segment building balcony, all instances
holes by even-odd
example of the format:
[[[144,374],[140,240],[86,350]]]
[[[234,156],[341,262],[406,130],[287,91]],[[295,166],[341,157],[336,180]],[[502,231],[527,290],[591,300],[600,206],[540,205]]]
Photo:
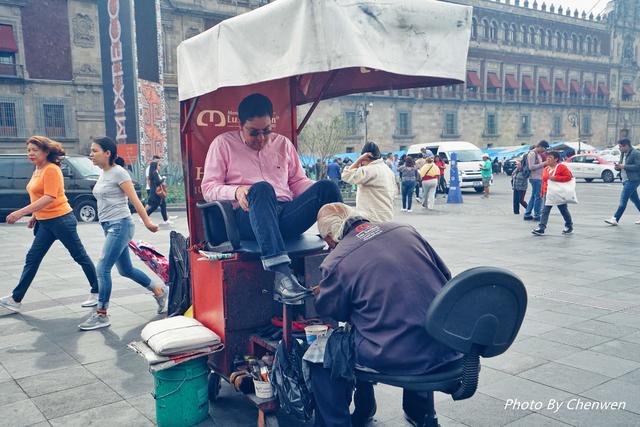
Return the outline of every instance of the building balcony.
[[[0,78],[9,78],[24,79],[24,69],[22,65],[14,64],[10,64],[0,63]]]

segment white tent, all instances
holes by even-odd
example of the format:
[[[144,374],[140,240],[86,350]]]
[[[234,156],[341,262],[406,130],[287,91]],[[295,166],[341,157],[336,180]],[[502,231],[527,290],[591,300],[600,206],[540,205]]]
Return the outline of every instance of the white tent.
[[[284,78],[358,67],[364,72],[378,73],[388,88],[393,76],[424,76],[428,81],[398,81],[395,88],[428,86],[464,81],[472,12],[471,7],[429,0],[277,0],[272,3],[245,14],[226,20],[214,27],[181,43],[178,48],[178,88],[181,101],[204,95],[223,87],[241,86]],[[334,86],[321,95],[323,99],[348,93],[361,92],[358,87]],[[376,90],[369,83],[363,90]]]

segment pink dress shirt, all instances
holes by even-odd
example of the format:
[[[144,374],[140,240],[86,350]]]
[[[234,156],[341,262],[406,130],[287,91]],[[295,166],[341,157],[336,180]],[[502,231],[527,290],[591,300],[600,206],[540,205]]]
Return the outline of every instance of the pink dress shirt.
[[[204,166],[204,173],[201,186],[204,199],[208,201],[234,201],[234,207],[239,206],[235,200],[235,194],[237,187],[245,185],[249,186],[261,181],[265,181],[271,184],[279,201],[291,201],[315,183],[305,175],[297,153],[291,141],[284,136],[273,133],[270,140],[259,152],[248,147],[242,139],[240,131],[230,131],[220,135],[215,138],[209,148]]]

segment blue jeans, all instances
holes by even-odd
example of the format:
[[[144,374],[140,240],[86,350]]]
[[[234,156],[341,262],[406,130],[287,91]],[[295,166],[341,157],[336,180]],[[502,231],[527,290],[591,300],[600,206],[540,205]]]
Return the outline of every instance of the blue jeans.
[[[542,179],[529,179],[530,185],[531,183],[532,193],[529,201],[524,216],[531,216],[532,210],[534,217],[538,218],[541,216],[542,198],[541,200]]]
[[[401,185],[402,203],[402,208],[405,209],[411,210],[412,208],[413,192],[416,187],[416,181],[402,181]]]
[[[322,180],[315,183],[292,201],[279,203],[272,185],[264,181],[253,184],[248,193],[249,211],[246,212],[240,208],[235,209],[235,216],[241,240],[256,240],[261,250],[263,267],[267,269],[279,264],[290,263],[290,259],[286,253],[284,239],[300,235],[310,228],[316,221],[317,214],[322,206],[329,203],[342,201],[341,195],[337,185],[333,182],[328,180]]]
[[[620,200],[619,205],[614,215],[614,216],[618,222],[620,220],[625,210],[629,200],[631,200],[638,210],[640,211],[640,199],[637,190],[640,185],[640,181],[630,181],[628,180],[623,182],[623,188],[620,196]]]
[[[35,238],[26,256],[26,261],[19,281],[12,294],[15,302],[21,302],[24,297],[34,278],[41,262],[51,246],[56,240],[60,240],[76,262],[81,266],[90,285],[92,293],[98,293],[98,280],[96,276],[96,270],[81,241],[77,232],[77,221],[75,215],[71,212],[62,216],[50,219],[38,221],[34,230]],[[62,269],[67,267],[58,266]]]
[[[131,279],[149,290],[153,290],[151,279],[142,271],[133,267],[129,252],[128,245],[129,241],[133,238],[135,227],[131,217],[122,219],[102,222],[101,224],[106,238],[101,257],[98,263],[97,269],[99,288],[98,309],[107,309],[108,307],[112,286],[111,275],[111,271],[115,263],[120,275]]]

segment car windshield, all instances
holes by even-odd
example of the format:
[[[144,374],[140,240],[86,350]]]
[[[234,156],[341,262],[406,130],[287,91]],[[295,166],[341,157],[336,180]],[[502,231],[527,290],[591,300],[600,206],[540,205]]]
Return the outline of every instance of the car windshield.
[[[458,161],[461,162],[469,162],[482,161],[482,155],[483,153],[479,150],[463,150],[459,151],[456,151],[458,157]]]
[[[101,169],[92,162],[89,158],[85,157],[67,157],[66,159],[75,169],[81,176],[86,177],[97,177],[101,174]]]

